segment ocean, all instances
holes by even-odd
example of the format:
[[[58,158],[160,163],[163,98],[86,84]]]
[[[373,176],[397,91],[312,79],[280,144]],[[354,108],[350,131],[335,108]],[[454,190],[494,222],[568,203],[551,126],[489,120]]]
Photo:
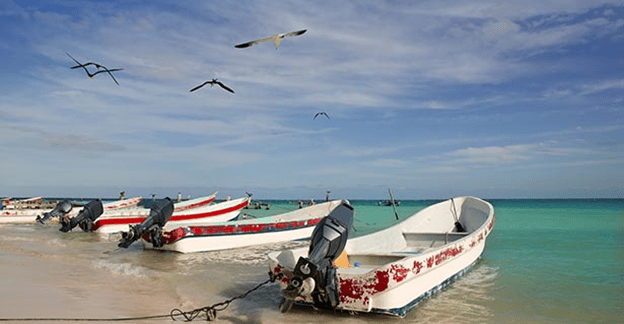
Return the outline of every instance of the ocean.
[[[280,289],[276,283],[267,284],[243,298],[232,301],[228,307],[218,313],[218,323],[347,323],[624,323],[624,199],[486,199],[495,207],[496,221],[481,259],[467,274],[419,305],[404,318],[317,310],[296,306],[286,314],[279,313]],[[48,318],[44,322],[53,322],[57,319],[77,319],[71,323],[85,322],[89,319],[113,319],[164,315],[156,319],[123,321],[126,323],[173,323],[166,315],[173,309],[190,310],[218,303],[242,294],[268,279],[266,254],[271,251],[307,245],[305,241],[205,253],[183,254],[146,250],[137,242],[126,249],[117,249],[118,236],[104,237],[78,230],[68,233],[60,233],[58,223],[46,224],[0,225],[0,320]],[[378,206],[373,200],[352,200],[355,209],[354,236],[363,235],[396,224],[393,207]],[[401,220],[437,201],[429,200],[403,200],[397,211]],[[270,200],[271,210],[244,210],[255,216],[274,214],[298,208],[294,201]],[[206,321],[201,315],[195,321]]]

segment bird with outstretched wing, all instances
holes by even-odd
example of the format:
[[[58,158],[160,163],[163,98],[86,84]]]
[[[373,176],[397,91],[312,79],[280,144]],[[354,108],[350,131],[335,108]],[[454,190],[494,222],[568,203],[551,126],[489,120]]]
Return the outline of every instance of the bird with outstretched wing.
[[[252,41],[236,45],[234,46],[237,48],[246,48],[263,42],[272,41],[274,42],[276,50],[277,50],[280,44],[282,39],[286,37],[298,36],[303,34],[308,30],[306,29],[303,30],[295,31],[287,33],[278,34],[271,36]]]
[[[327,114],[326,112],[318,112],[318,114],[317,112],[313,118],[313,120],[317,118],[318,116],[325,115],[323,116],[327,117],[327,119],[331,119],[330,118]]]
[[[216,79],[211,79],[213,80],[207,81],[191,89],[190,92],[196,91],[197,90],[210,83],[211,87],[215,85],[216,84],[218,85],[225,90],[230,92],[233,93],[235,92],[230,88],[226,86],[221,82]]]

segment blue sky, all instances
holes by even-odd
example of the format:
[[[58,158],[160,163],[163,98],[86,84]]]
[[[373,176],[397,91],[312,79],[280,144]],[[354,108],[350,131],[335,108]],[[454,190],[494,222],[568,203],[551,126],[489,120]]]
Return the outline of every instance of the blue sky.
[[[0,196],[113,197],[122,189],[130,196],[197,196],[219,191],[219,197],[241,197],[248,190],[258,198],[322,198],[329,189],[333,198],[366,199],[385,198],[390,187],[399,199],[435,199],[466,195],[488,198],[531,198],[624,197],[624,1],[404,1],[53,1],[1,1],[0,10]],[[82,62],[92,61],[123,70],[115,73],[119,86],[103,73],[91,79],[82,71],[69,69],[73,64],[66,52]],[[233,45],[272,35],[307,28],[304,35],[284,39],[278,50],[270,42],[239,50]],[[207,87],[191,93],[190,88],[215,77],[237,93]],[[332,119],[312,117],[324,110]]]

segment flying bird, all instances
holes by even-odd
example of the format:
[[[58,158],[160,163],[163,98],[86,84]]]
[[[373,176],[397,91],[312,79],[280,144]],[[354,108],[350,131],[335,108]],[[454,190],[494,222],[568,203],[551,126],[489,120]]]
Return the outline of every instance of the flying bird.
[[[210,83],[211,87],[215,85],[216,84],[218,85],[227,91],[234,93],[234,91],[228,87],[226,86],[221,82],[216,79],[212,79],[212,80],[204,82],[204,83],[195,87],[190,90],[190,92],[192,92]]]
[[[99,73],[103,72],[107,72],[115,82],[119,85],[119,84],[111,72],[123,70],[124,69],[119,68],[113,69],[109,69],[104,66],[97,63],[89,62],[88,63],[82,64],[76,65],[78,66],[71,67],[72,69],[82,67],[86,69],[86,66],[91,65],[95,65],[95,67],[99,69],[99,70],[94,73],[90,75],[91,77]]]
[[[278,34],[260,39],[237,45],[234,46],[237,48],[244,48],[248,47],[264,42],[269,41],[273,41],[275,45],[276,50],[277,50],[281,42],[281,41],[284,37],[297,36],[304,34],[307,30],[305,29],[303,30],[295,31],[287,33],[279,34]]]
[[[313,119],[313,120],[317,118],[318,116],[323,115],[326,117],[328,118],[326,119],[330,119],[330,117],[326,114],[328,113],[323,112],[319,112],[317,113],[316,113]]]
[[[111,72],[123,70],[124,69],[109,69],[105,67],[102,65],[96,63],[90,62],[83,64],[79,62],[68,53],[66,52],[67,55],[78,64],[78,65],[71,67],[71,69],[82,68],[83,68],[87,75],[91,78],[92,78],[99,73],[105,72],[108,73],[116,84],[119,85],[118,81],[115,78]],[[93,73],[90,73],[88,69],[86,67],[90,65],[95,65],[99,70]]]

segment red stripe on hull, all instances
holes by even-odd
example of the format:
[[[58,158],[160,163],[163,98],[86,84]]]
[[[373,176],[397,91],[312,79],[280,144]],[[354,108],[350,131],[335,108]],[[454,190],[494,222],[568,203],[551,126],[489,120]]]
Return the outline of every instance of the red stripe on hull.
[[[192,220],[201,218],[212,217],[221,215],[238,210],[240,210],[247,206],[250,200],[246,200],[239,204],[226,208],[203,213],[192,214],[184,215],[173,215],[169,221],[177,221]],[[93,226],[94,231],[104,226],[111,225],[122,225],[139,224],[148,217],[127,217],[125,218],[117,218],[101,219],[96,221]]]

